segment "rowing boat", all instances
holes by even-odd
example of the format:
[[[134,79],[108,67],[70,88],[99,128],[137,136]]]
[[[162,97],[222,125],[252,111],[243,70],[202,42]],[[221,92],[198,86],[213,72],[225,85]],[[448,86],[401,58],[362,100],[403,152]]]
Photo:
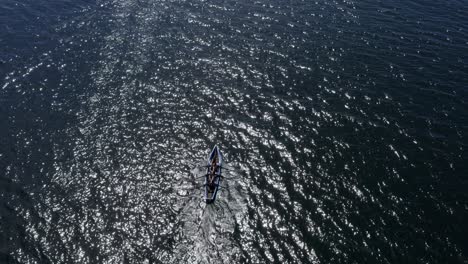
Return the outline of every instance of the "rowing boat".
[[[208,157],[207,164],[207,172],[205,176],[205,200],[207,204],[213,203],[215,201],[218,190],[219,190],[222,177],[221,174],[223,158],[222,154],[218,147],[216,144]]]

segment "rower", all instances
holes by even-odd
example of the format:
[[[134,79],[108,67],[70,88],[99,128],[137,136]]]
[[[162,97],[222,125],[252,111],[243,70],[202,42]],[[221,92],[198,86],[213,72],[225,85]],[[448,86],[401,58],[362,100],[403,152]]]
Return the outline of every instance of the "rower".
[[[212,162],[209,177],[209,185],[210,189],[214,189],[214,182],[216,175],[217,167],[216,157]]]

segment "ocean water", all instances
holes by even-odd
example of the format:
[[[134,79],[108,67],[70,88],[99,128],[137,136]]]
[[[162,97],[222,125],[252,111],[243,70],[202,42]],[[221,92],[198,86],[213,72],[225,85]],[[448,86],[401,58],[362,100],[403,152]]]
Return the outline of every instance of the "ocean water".
[[[468,2],[464,0],[436,1],[320,0],[316,1],[284,0],[96,0],[0,0],[0,263],[468,263],[468,163]],[[202,199],[203,170],[199,168],[215,144],[219,146],[229,167],[216,203],[207,206]]]

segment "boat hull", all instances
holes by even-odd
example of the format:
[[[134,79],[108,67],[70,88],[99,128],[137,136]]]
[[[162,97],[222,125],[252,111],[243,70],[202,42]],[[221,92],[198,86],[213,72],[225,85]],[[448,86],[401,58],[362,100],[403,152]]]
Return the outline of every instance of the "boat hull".
[[[218,191],[219,190],[222,177],[221,175],[222,173],[222,169],[223,157],[221,152],[218,147],[219,146],[215,146],[209,155],[207,161],[207,169],[205,177],[205,200],[207,204],[213,203],[216,199]],[[215,177],[213,181],[214,185],[214,187],[210,187],[209,185],[209,181],[210,173],[212,168],[211,167],[213,163],[213,160],[217,161],[216,162],[217,168],[215,172]]]

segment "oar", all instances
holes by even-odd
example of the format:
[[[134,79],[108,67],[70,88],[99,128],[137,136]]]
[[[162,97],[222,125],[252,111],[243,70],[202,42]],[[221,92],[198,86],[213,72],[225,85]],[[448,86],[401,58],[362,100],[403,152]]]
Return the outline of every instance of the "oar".
[[[214,174],[215,177],[219,177],[223,179],[233,179],[241,177],[239,176],[227,177],[219,174]],[[208,176],[210,174],[208,174],[198,177],[199,178]]]
[[[235,176],[231,177],[221,176],[221,178],[226,179],[233,179],[240,178],[240,176]]]
[[[231,167],[226,167],[228,168],[224,167],[221,166],[221,167],[223,170],[232,171],[239,171],[239,169],[235,169]]]
[[[203,174],[205,175],[198,176],[195,178],[200,178],[205,177],[210,175],[208,174]],[[215,176],[223,177],[225,177],[219,174],[212,174]]]
[[[192,180],[202,178],[208,176],[208,174],[203,174],[205,175],[202,175],[194,177],[180,177],[181,179]]]
[[[231,168],[233,167],[217,166],[220,168],[227,170],[235,170]],[[210,165],[198,165],[200,166],[196,166],[193,168],[198,168],[203,167],[208,168],[212,166]]]
[[[197,185],[192,187],[184,188],[174,188],[173,186],[174,189],[179,190],[195,190],[197,189],[205,186],[205,184],[201,185]]]
[[[193,182],[197,180],[198,178],[202,178],[200,177],[179,177],[179,180],[182,182]]]
[[[211,167],[211,165],[201,165],[193,167],[194,168],[198,168],[207,167]]]
[[[175,194],[181,198],[198,198],[196,199],[200,198],[203,198],[203,196],[195,195],[185,195]]]
[[[208,174],[203,175],[199,176],[198,176],[193,179],[196,179],[202,178],[208,176]]]

